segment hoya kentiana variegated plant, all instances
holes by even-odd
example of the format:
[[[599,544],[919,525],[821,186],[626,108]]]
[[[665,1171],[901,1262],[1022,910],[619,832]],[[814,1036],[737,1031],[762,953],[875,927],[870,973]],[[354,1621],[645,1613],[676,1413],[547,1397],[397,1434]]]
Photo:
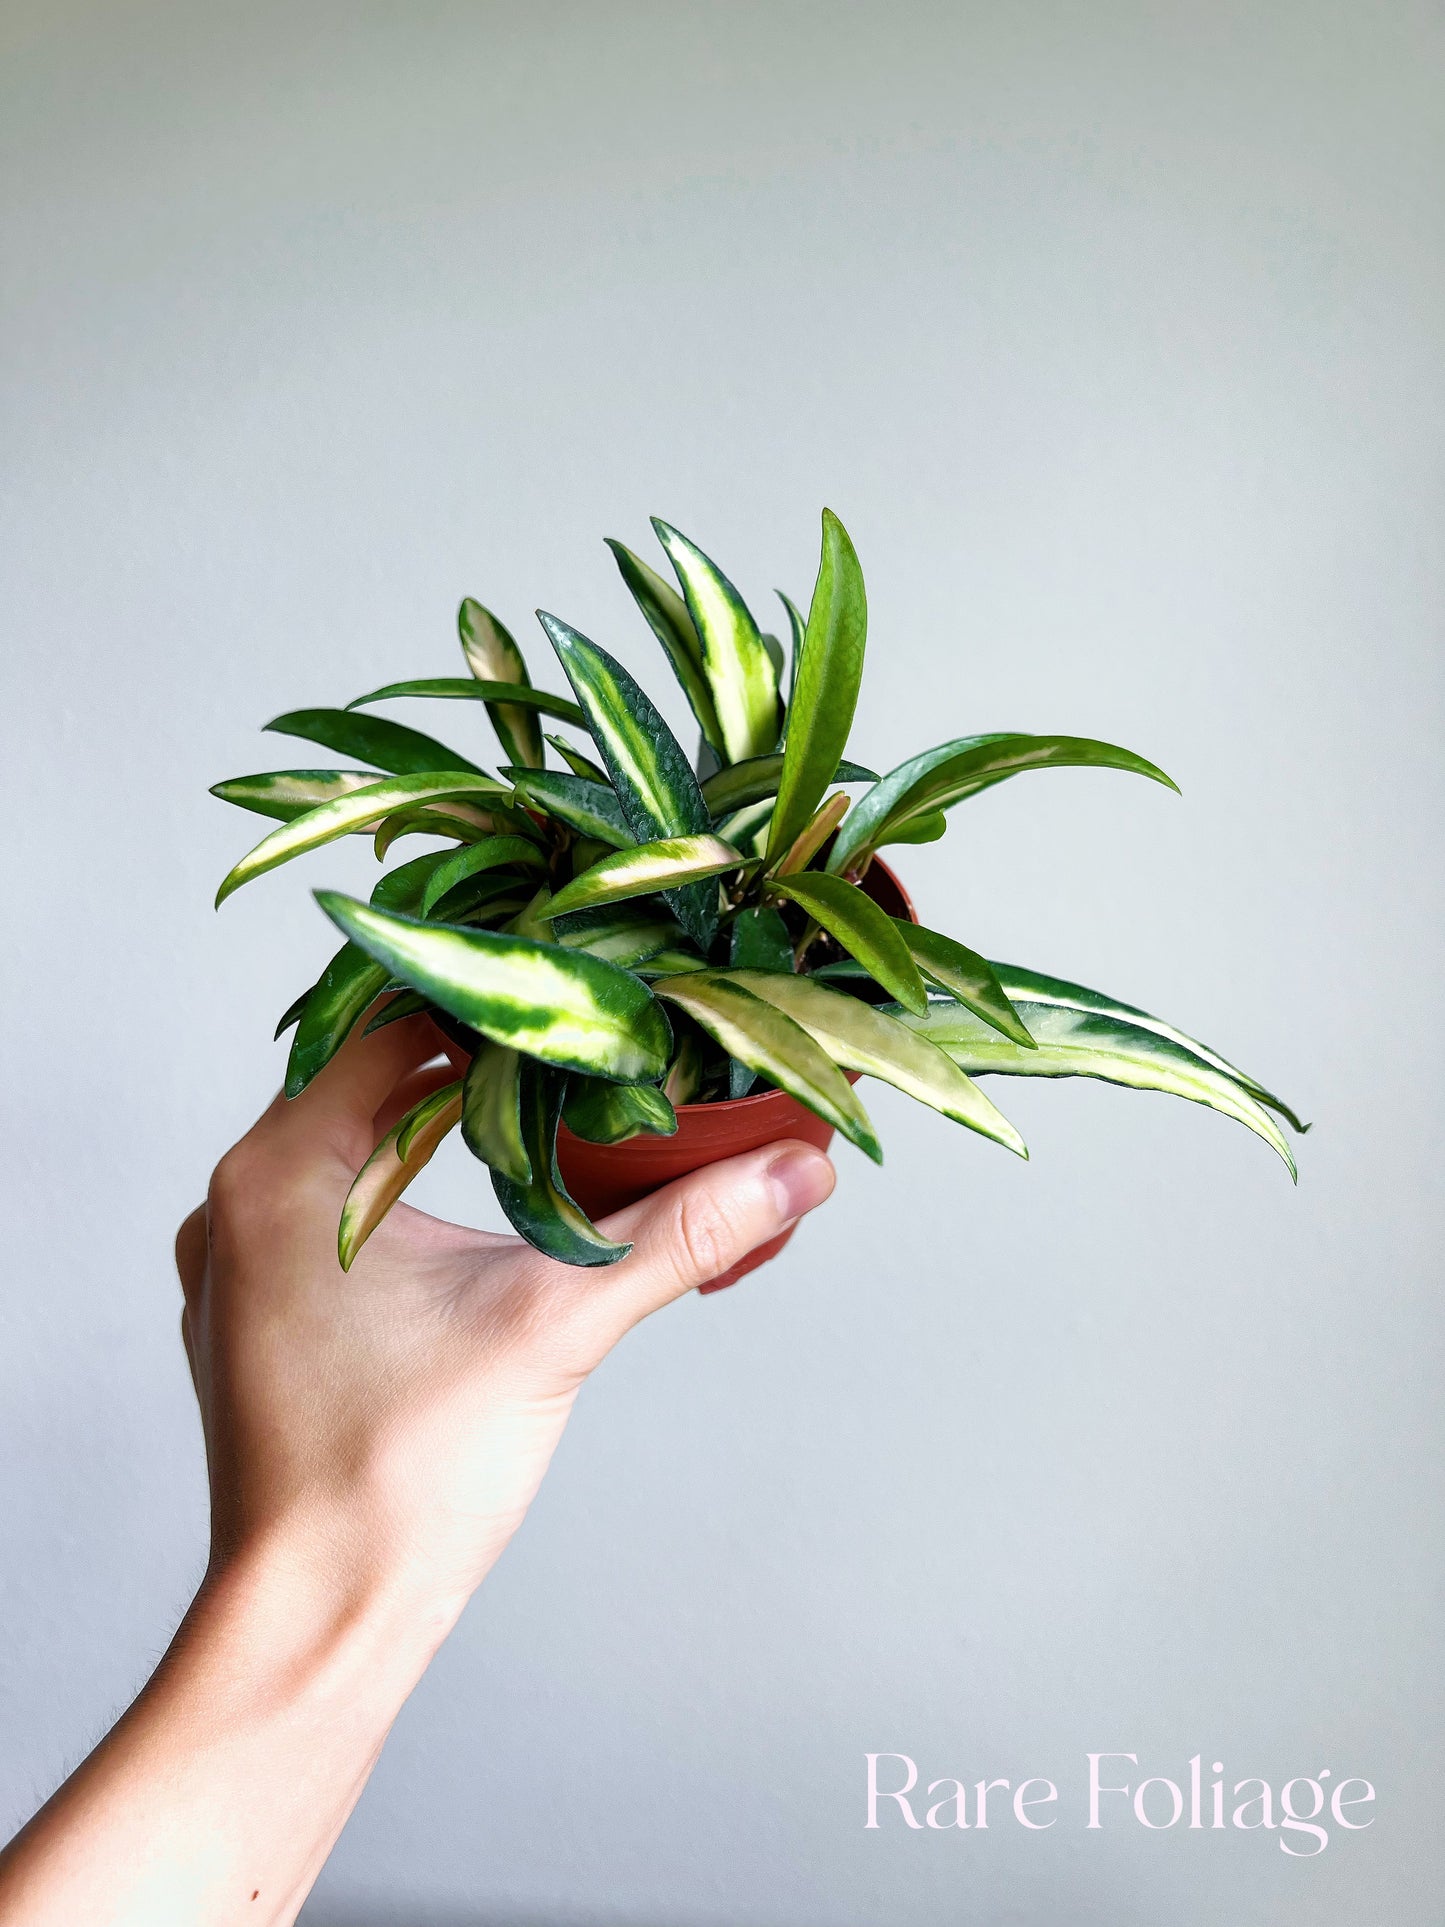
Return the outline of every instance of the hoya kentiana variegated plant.
[[[676,674],[701,736],[691,760],[645,693],[612,655],[553,614],[538,614],[572,697],[535,689],[519,645],[495,615],[469,598],[459,612],[466,675],[391,683],[335,708],[292,711],[267,725],[363,766],[293,769],[229,779],[214,794],[280,822],[223,880],[218,903],[252,878],[349,833],[371,836],[380,862],[407,836],[431,846],[381,875],[368,903],[325,890],[317,898],[346,941],[277,1027],[294,1029],[284,1089],[296,1097],[354,1031],[426,1011],[467,1058],[466,1074],[403,1117],[357,1175],[340,1222],[343,1267],[452,1129],[485,1165],[511,1224],[544,1253],[574,1265],[609,1264],[626,1253],[591,1224],[564,1188],[556,1160],[559,1125],[597,1144],[677,1130],[677,1109],[776,1089],[791,1095],[876,1160],[881,1148],[848,1072],[882,1079],[1022,1157],[1023,1140],[974,1080],[985,1075],[1084,1076],[1185,1097],[1243,1122],[1296,1170],[1277,1118],[1304,1129],[1287,1105],[1215,1052],[1144,1011],[1073,983],[988,960],[959,940],[888,912],[874,860],[883,848],[941,838],[955,804],[1022,772],[1075,766],[1131,772],[1173,788],[1166,773],[1135,752],[1088,738],[1003,732],[957,737],[914,755],[883,777],[846,758],[864,660],[866,601],[858,559],[841,522],[824,511],[821,560],[807,618],[784,596],[790,646],[763,632],[734,586],[699,548],[667,523],[653,523],[677,587],[618,541],[609,544],[627,586]],[[374,705],[412,699],[483,705],[500,751],[494,772],[423,733],[372,713]]]

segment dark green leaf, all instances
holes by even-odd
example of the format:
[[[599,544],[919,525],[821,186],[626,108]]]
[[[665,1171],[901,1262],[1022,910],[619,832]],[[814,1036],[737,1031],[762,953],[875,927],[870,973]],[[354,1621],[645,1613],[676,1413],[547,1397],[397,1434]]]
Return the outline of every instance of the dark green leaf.
[[[778,753],[731,765],[719,771],[702,784],[702,795],[713,816],[717,818],[777,794],[785,757]],[[840,761],[829,779],[829,783],[878,782],[876,773],[855,763]]]
[[[432,738],[384,718],[359,715],[350,710],[319,708],[290,712],[277,717],[264,727],[269,731],[312,741],[337,753],[375,764],[376,768],[398,774],[458,770],[480,775],[479,767]]]
[[[773,878],[769,887],[795,902],[868,970],[884,988],[909,1008],[921,1012],[926,1006],[926,990],[908,947],[893,920],[861,890],[840,877],[811,873]]]
[[[524,837],[501,836],[486,838],[455,851],[438,853],[440,858],[431,871],[419,904],[419,912],[424,917],[459,884],[481,873],[508,866],[535,870],[545,868],[545,859],[537,846]]]
[[[576,1075],[569,1077],[562,1118],[574,1135],[590,1142],[608,1144],[625,1141],[639,1134],[673,1135],[677,1129],[677,1119],[672,1104],[655,1085],[621,1085]]]
[[[462,677],[413,679],[386,685],[352,700],[346,707],[350,712],[381,701],[405,698],[474,701],[520,713],[539,712],[580,727],[584,726],[584,719],[576,704],[565,697],[504,681],[483,681]]]
[[[705,742],[720,756],[723,745],[722,733],[704,663],[702,643],[685,603],[678,593],[643,561],[621,543],[609,538],[607,542],[626,584],[667,655],[695,717]]]
[[[606,783],[595,782],[582,776],[547,770],[530,771],[511,766],[504,772],[516,785],[518,795],[540,812],[545,812],[583,834],[620,849],[635,842],[616,792]]]
[[[767,853],[769,860],[779,858],[814,816],[846,747],[861,684],[867,624],[867,608],[862,573],[850,539],[835,515],[825,508],[820,566],[797,670],[777,805],[771,824]]]
[[[793,947],[780,912],[768,905],[740,911],[734,919],[731,929],[730,957],[733,968],[750,968],[791,974],[794,968]]]
[[[496,1196],[513,1227],[534,1247],[557,1262],[588,1267],[613,1264],[627,1255],[632,1246],[608,1242],[577,1207],[564,1188],[556,1163],[555,1144],[566,1078],[529,1061],[522,1066],[520,1097],[522,1135],[532,1172],[531,1181],[523,1186],[494,1169],[492,1179]]]
[[[610,786],[607,772],[599,765],[579,751],[563,737],[548,732],[544,738],[564,759],[572,773],[581,778],[597,782],[605,786]]]
[[[898,917],[894,920],[922,974],[1025,1049],[1034,1047],[1031,1037],[990,964],[982,956],[953,939]]]
[[[658,981],[655,994],[677,1004],[731,1056],[767,1078],[814,1111],[877,1162],[882,1156],[871,1122],[847,1079],[806,1030],[774,1005],[711,973],[701,977],[691,975]]]
[[[520,1103],[521,1075],[524,1059],[514,1049],[484,1041],[476,1052],[463,1080],[462,1137],[472,1154],[517,1185],[526,1186],[532,1181],[533,1169],[522,1131]]]
[[[666,1018],[646,987],[633,975],[586,953],[517,936],[427,923],[374,910],[336,893],[318,892],[317,902],[341,929],[388,970],[393,978],[425,993],[437,1005],[490,1039],[560,1066],[625,1081],[647,1081],[663,1075],[672,1042]]]

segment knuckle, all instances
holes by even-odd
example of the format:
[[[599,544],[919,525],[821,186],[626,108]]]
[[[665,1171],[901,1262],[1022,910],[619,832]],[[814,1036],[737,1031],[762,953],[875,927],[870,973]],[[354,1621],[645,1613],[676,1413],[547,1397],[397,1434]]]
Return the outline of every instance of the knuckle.
[[[701,1284],[726,1271],[732,1260],[734,1239],[729,1219],[717,1200],[706,1188],[684,1192],[677,1206],[674,1245],[686,1269]]]

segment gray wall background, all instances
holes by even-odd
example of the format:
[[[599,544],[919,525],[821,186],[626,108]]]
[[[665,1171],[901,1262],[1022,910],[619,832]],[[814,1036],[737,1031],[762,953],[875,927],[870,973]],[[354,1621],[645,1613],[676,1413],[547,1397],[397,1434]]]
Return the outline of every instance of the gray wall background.
[[[1441,27],[1412,4],[385,5],[23,2],[3,11],[6,567],[3,1348],[0,1352],[0,1818],[16,1823],[99,1734],[162,1649],[203,1563],[203,1479],[168,1252],[173,1227],[280,1075],[269,1027],[332,944],[308,887],[362,880],[365,852],[331,852],[209,910],[214,883],[262,826],[205,797],[217,777],[286,763],[261,721],[405,674],[451,674],[455,602],[475,592],[527,629],[539,600],[600,636],[680,708],[599,542],[661,512],[704,541],[760,605],[777,582],[807,597],[824,500],[848,521],[871,586],[872,655],[855,745],[880,767],[959,730],[1020,726],[1103,734],[1157,758],[1185,793],[1083,772],[1006,786],[903,864],[923,911],[992,954],[1053,968],[1164,1012],[1253,1067],[1317,1119],[1296,1193],[1265,1146],[1207,1112],[1092,1085],[993,1086],[1034,1150],[1029,1167],[882,1093],[883,1171],[842,1150],[839,1198],[752,1284],[655,1320],[598,1374],[529,1524],[410,1704],[306,1917],[320,1924],[836,1927],[962,1922],[1195,1927],[1435,1921],[1440,1877],[1439,1041],[1442,404]],[[1266,1833],[1083,1831],[1084,1754],[1112,1748],[1177,1779],[1197,1751],[1242,1777],[1362,1773],[1379,1787],[1376,1827],[1295,1861]],[[862,1831],[864,1750],[906,1750],[930,1777],[1053,1776],[1065,1797],[1050,1833]],[[489,1191],[459,1149],[427,1174],[432,1208],[495,1223]]]

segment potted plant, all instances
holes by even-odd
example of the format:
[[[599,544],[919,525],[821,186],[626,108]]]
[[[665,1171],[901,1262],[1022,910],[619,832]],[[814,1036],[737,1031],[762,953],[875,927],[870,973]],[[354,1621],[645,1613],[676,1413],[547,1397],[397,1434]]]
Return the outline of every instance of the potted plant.
[[[292,711],[266,725],[366,766],[269,772],[218,783],[213,794],[281,822],[223,880],[217,905],[249,879],[346,834],[370,834],[379,861],[410,835],[439,844],[383,873],[368,903],[322,890],[316,899],[347,940],[277,1027],[294,1027],[284,1089],[293,1098],[322,1070],[352,1030],[427,1011],[467,1057],[466,1073],[404,1116],[358,1173],[340,1219],[343,1268],[453,1127],[486,1166],[506,1217],[539,1250],[569,1265],[610,1265],[626,1253],[590,1220],[699,1164],[793,1134],[823,1145],[835,1130],[876,1160],[882,1152],[854,1084],[861,1074],[883,1079],[1021,1157],[1025,1144],[974,1079],[986,1075],[1088,1076],[1189,1098],[1245,1123],[1296,1169],[1277,1119],[1305,1128],[1283,1102],[1215,1052],[1147,1013],[1075,984],[995,962],[921,923],[879,851],[942,837],[955,804],[1023,771],[1076,766],[1130,771],[1175,788],[1161,769],[1135,753],[1094,739],[1002,732],[951,739],[881,776],[845,759],[865,655],[866,599],[857,556],[841,522],[825,510],[820,567],[806,620],[785,596],[791,649],[761,631],[735,587],[700,549],[668,524],[653,522],[678,588],[617,541],[609,544],[624,580],[676,673],[701,735],[694,764],[633,677],[611,655],[554,615],[538,614],[573,696],[535,689],[515,639],[479,602],[463,601],[458,622],[467,675],[387,684],[341,708]],[[483,704],[503,754],[496,774],[372,707],[414,698]]]

